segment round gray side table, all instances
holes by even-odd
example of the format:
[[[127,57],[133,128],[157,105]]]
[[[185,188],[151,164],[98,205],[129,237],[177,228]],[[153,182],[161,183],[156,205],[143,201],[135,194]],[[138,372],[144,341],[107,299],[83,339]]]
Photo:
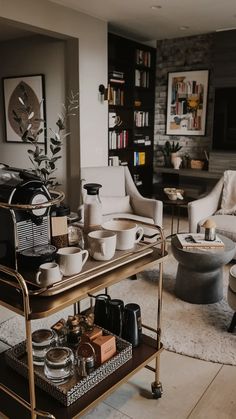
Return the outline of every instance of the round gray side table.
[[[218,235],[224,243],[224,248],[182,248],[176,236],[172,238],[171,243],[172,251],[174,256],[178,262],[178,266],[175,289],[176,296],[185,301],[196,304],[208,304],[218,302],[223,296],[223,265],[227,264],[233,257],[235,253],[235,243],[231,240],[221,235]]]

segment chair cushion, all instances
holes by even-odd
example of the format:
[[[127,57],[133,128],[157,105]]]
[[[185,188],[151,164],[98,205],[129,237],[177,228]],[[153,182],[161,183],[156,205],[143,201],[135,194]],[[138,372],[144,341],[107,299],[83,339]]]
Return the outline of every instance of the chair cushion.
[[[127,194],[127,196],[113,196],[109,197],[103,196],[100,197],[102,203],[103,213],[104,215],[109,214],[116,213],[114,212],[125,213],[133,213],[132,208],[130,204],[130,198]]]

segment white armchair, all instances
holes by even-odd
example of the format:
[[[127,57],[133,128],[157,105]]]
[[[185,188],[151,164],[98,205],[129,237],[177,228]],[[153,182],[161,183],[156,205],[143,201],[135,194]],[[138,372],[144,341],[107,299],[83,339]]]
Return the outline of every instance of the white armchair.
[[[226,213],[216,214],[216,213],[221,207],[223,194],[223,190],[226,191],[226,181],[232,176],[236,176],[236,172],[232,171],[226,171],[223,177],[219,180],[210,193],[206,196],[200,199],[193,201],[188,204],[188,205],[189,232],[203,232],[203,228],[201,227],[205,220],[209,217],[215,221],[216,225],[216,229],[217,233],[221,234],[227,237],[236,242],[236,218],[234,210],[230,214],[230,211],[222,211]],[[225,201],[226,192],[224,195],[224,199]],[[234,188],[234,182],[231,187]],[[234,194],[229,194],[232,196]]]
[[[162,227],[163,207],[163,202],[155,199],[144,198],[138,191],[127,166],[106,166],[102,167],[87,167],[81,168],[82,187],[86,183],[98,183],[102,185],[100,192],[100,196],[103,206],[103,215],[104,221],[111,218],[120,217],[137,219],[135,220],[154,224]]]

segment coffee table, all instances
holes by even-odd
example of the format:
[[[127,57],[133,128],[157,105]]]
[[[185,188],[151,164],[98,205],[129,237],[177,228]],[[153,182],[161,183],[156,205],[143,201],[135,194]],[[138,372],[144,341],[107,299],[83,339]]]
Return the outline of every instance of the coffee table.
[[[185,301],[196,304],[208,304],[217,302],[223,298],[223,266],[229,262],[233,258],[235,251],[235,243],[224,236],[218,234],[218,235],[224,243],[224,248],[202,248],[198,247],[190,248],[182,248],[176,235],[171,240],[172,253],[178,262],[178,267],[176,279],[175,290],[176,296]]]

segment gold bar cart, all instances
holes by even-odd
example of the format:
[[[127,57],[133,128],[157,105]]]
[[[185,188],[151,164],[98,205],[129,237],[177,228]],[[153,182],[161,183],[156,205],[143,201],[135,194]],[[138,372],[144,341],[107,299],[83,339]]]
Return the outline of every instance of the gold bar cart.
[[[126,381],[141,368],[145,367],[154,372],[155,378],[151,386],[153,397],[158,399],[162,395],[162,386],[160,380],[160,355],[162,350],[161,335],[162,290],[163,274],[163,263],[168,256],[165,249],[166,245],[163,230],[158,226],[142,223],[147,227],[157,230],[159,239],[145,246],[152,251],[138,258],[135,252],[131,252],[118,263],[111,263],[108,269],[94,270],[83,283],[73,277],[73,286],[62,288],[59,293],[45,297],[43,295],[31,292],[29,285],[20,273],[5,266],[0,265],[0,304],[16,313],[24,316],[27,346],[28,366],[28,381],[7,366],[4,357],[4,352],[0,357],[1,382],[0,387],[0,411],[12,419],[17,411],[18,417],[35,419],[39,415],[40,417],[68,419],[77,418],[84,414],[105,398],[119,386]],[[35,387],[34,376],[34,370],[32,354],[31,321],[37,319],[42,319],[78,302],[94,293],[107,288],[150,267],[158,262],[159,267],[159,279],[157,287],[157,314],[156,328],[152,328],[147,325],[142,325],[144,330],[155,332],[156,338],[143,333],[141,346],[133,349],[133,355],[131,359],[76,401],[71,406],[66,407],[39,388]],[[155,368],[146,365],[155,358]]]

